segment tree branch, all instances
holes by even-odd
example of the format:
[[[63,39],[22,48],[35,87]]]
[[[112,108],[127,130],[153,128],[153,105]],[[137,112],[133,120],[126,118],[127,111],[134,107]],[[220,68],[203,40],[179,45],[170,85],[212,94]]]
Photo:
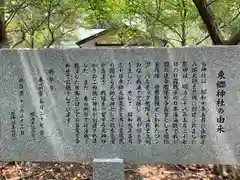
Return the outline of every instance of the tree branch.
[[[52,7],[50,3],[48,10],[47,21],[47,27],[49,32],[51,36],[51,40],[50,44],[52,44],[54,41],[54,30],[51,29],[50,24],[50,18],[51,12],[52,10],[51,9]]]
[[[30,48],[34,48],[35,46],[35,41],[34,43],[35,38],[34,37],[35,32],[36,31],[32,30],[30,32]]]
[[[46,20],[49,20],[50,17],[52,12],[54,9],[52,7],[52,1],[50,1],[50,6],[48,10],[48,14],[44,19],[43,17],[42,21],[39,21],[40,23],[34,27],[32,26],[33,31],[35,31],[41,26],[45,23]]]
[[[24,8],[28,7],[28,4],[26,4],[25,3],[25,1],[21,3],[17,8],[12,10],[11,14],[9,16],[5,21],[5,27],[7,27],[7,26],[15,16],[19,10]],[[10,12],[11,11],[7,12],[10,13]],[[24,7],[24,3],[25,5]]]
[[[182,41],[178,39],[172,38],[168,38],[166,39],[171,40],[181,43]]]
[[[31,46],[31,45],[29,41],[27,40],[24,41],[29,45],[30,48]]]
[[[236,13],[236,16],[228,23],[230,24],[237,19],[240,14],[240,10],[237,15]],[[225,26],[227,26],[226,24]]]
[[[183,12],[181,12],[181,16],[182,20],[181,25],[182,34],[181,38],[182,36],[181,41],[181,45],[184,46],[186,45],[186,25],[187,11],[186,7],[185,0],[182,0]]]
[[[201,44],[203,42],[211,36],[209,35],[206,36],[206,37],[201,40],[197,43],[195,44],[197,45]]]
[[[39,28],[39,27],[43,25],[47,19],[47,17],[45,17],[39,24],[34,27],[31,28],[35,31]]]
[[[181,34],[175,29],[169,25],[165,23],[159,19],[155,17],[152,13],[148,12],[147,13],[148,15],[155,19],[160,23],[165,26],[169,28],[167,29],[169,29],[173,32],[176,33],[182,40]]]
[[[216,21],[211,9],[210,8],[208,5],[206,0],[193,0],[194,3],[201,17],[207,28],[209,34],[211,38],[214,45],[221,45],[225,44],[225,41],[220,30],[220,28],[217,22]]]
[[[53,32],[57,30],[59,28],[60,28],[61,25],[70,17],[70,13],[68,14],[67,14],[65,18],[56,26],[53,28]]]
[[[48,10],[47,21],[47,27],[51,37],[51,41],[50,42],[47,46],[48,49],[54,42],[55,42],[56,38],[60,38],[58,37],[55,38],[54,33],[58,28],[60,28],[63,23],[69,18],[71,14],[70,13],[66,15],[64,19],[57,25],[51,29],[50,24],[50,20],[51,10],[52,12],[51,7],[52,9],[51,4]],[[61,37],[65,35],[64,33],[62,36],[59,36]]]
[[[12,46],[11,48],[14,48],[25,41],[26,39],[26,34],[22,28],[21,31],[21,39]]]
[[[175,47],[175,45],[168,40],[166,40],[168,44],[170,44],[174,49]],[[164,47],[168,46],[167,45],[166,43]]]
[[[213,0],[207,4],[207,7],[210,6],[217,1],[219,0]]]
[[[57,39],[61,38],[71,32],[75,30],[76,29],[71,29],[69,30],[54,38],[54,41],[50,41],[50,42],[47,46],[47,48],[50,48]]]
[[[238,31],[238,32],[231,36],[229,40],[228,40],[226,44],[229,45],[238,45],[240,42],[240,31]]]
[[[240,14],[240,10],[233,18],[232,20],[228,22],[228,25],[226,24],[222,25],[220,28],[220,29],[225,28],[225,27],[229,25],[237,19]],[[197,43],[195,44],[197,45],[201,44],[201,43],[210,37],[210,35],[207,35],[206,37],[201,40]]]

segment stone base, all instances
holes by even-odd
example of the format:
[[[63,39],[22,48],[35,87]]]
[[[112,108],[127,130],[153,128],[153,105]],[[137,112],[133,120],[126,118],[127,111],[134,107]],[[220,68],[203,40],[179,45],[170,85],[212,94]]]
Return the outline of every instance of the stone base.
[[[103,158],[105,159],[95,158],[93,161],[93,180],[124,180],[124,160],[122,159],[109,159]]]

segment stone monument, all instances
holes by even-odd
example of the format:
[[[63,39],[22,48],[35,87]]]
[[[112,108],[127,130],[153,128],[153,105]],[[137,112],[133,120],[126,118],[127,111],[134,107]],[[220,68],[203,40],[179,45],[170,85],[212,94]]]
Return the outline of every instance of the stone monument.
[[[235,46],[214,47],[197,47],[173,49],[169,48],[109,49],[67,49],[23,50],[0,50],[0,63],[0,93],[1,97],[0,110],[0,160],[5,161],[93,161],[95,169],[94,174],[95,179],[123,179],[123,161],[135,164],[154,163],[201,164],[240,164],[240,133],[239,129],[240,105],[240,46]],[[109,174],[102,172],[109,170]]]

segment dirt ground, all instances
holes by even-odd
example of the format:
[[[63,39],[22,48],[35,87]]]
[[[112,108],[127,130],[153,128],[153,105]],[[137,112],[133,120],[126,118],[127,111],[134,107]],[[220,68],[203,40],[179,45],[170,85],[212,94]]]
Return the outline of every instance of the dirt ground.
[[[92,180],[92,170],[91,166],[87,164],[71,163],[35,163],[25,162],[8,164],[0,162],[0,180]],[[233,179],[240,179],[240,178],[234,178],[229,175],[224,176],[220,176],[215,173],[213,169],[208,166],[192,165],[185,165],[187,166],[179,165],[142,165],[137,167],[127,166],[125,168],[125,179],[128,180],[175,180],[173,179],[182,180],[210,180]]]

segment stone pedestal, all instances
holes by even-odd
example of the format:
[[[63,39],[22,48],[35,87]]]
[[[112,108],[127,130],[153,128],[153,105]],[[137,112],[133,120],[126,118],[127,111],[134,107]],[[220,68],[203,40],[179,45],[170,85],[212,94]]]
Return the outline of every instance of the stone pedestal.
[[[104,158],[104,159],[99,158],[95,158],[93,162],[93,180],[124,180],[124,160],[122,159],[108,159]]]

